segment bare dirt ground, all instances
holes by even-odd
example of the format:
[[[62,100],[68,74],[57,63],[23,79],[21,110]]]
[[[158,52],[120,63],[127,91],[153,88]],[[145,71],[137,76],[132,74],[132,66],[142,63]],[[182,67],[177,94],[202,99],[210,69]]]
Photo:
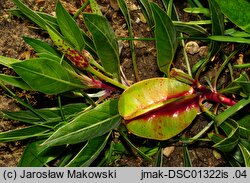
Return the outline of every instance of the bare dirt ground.
[[[8,9],[13,8],[14,4],[9,0],[0,0],[0,55],[22,59],[32,56],[33,52],[22,40],[22,36],[26,36],[35,38],[46,39],[37,29],[34,29],[34,25],[26,20],[10,15]],[[156,55],[154,42],[150,41],[144,42],[138,40],[135,44],[139,75],[142,80],[144,79],[161,76],[156,63]],[[128,32],[126,28],[126,23],[117,5],[116,1],[112,0],[100,0],[98,2],[103,13],[113,26],[115,33],[118,37],[128,37]],[[189,147],[193,166],[225,166],[223,159],[216,159],[213,154],[213,149],[209,148],[209,144],[205,143],[195,143],[190,149]],[[0,166],[16,166],[24,149],[26,142],[15,142],[11,143],[0,143]],[[147,25],[141,18],[141,12],[135,0],[127,0],[131,14],[134,36],[137,37],[151,37],[152,33]],[[128,42],[124,41],[121,54],[122,68],[125,75],[132,85],[135,81],[134,72],[132,66],[131,56]],[[53,101],[47,97],[36,93],[28,93],[15,88],[14,90],[20,97],[27,100],[35,107],[39,107],[53,105]],[[164,156],[163,166],[183,166],[183,156],[181,144],[169,144],[168,146],[175,146],[167,149],[174,150],[168,157]],[[24,2],[35,10],[42,11],[48,13],[54,14],[56,0],[25,0]],[[111,166],[152,166],[152,163],[135,156],[131,152],[131,155],[125,155],[119,160]],[[183,136],[191,137],[201,130],[208,122],[204,116],[200,115],[185,132]],[[19,107],[14,100],[8,98],[7,94],[0,88],[0,109],[19,110]],[[9,121],[5,119],[0,119],[0,131],[5,131],[16,128],[22,127],[22,124],[14,121]],[[80,1],[61,0],[69,12],[74,13],[80,6]],[[182,9],[184,5],[181,1],[177,1],[179,6],[177,6],[180,16],[184,19],[190,18],[183,13]],[[179,65],[184,70],[183,56],[180,52],[176,57],[175,63]],[[189,55],[190,59],[194,63],[196,59],[201,57],[198,53],[193,56]],[[0,66],[1,73],[12,72],[9,70]],[[81,20],[77,21],[81,24]]]

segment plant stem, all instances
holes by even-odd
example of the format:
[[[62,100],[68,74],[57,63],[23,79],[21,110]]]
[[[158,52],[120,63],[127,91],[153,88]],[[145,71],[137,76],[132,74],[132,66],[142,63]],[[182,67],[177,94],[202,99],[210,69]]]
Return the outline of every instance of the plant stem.
[[[185,43],[183,39],[182,38],[181,42],[183,53],[183,54],[185,61],[188,73],[192,78],[192,73],[189,61],[186,50],[185,49]],[[183,38],[183,33],[180,33],[180,37]]]
[[[244,98],[242,99],[234,105],[218,115],[214,118],[215,121],[217,126],[219,126],[228,118],[234,114],[239,110],[241,109],[250,103],[250,96],[247,97],[249,98]]]
[[[207,65],[210,60],[211,55],[209,54],[206,59],[202,64],[196,73],[195,78],[195,79],[197,82],[201,73],[204,69],[206,65]]]
[[[197,134],[191,138],[185,139],[180,140],[184,143],[188,143],[189,144],[194,142],[198,140],[199,140],[199,138],[205,134],[210,128],[214,123],[214,121],[212,121],[205,126],[207,127],[205,127]]]
[[[91,105],[92,107],[96,107],[97,106],[95,102],[84,92],[81,92],[81,93]]]
[[[124,128],[126,127],[122,126],[119,126],[118,131],[119,131],[121,135],[125,140],[128,144],[128,145],[132,147],[132,150],[133,148],[136,152],[137,153],[141,156],[147,160],[150,160],[148,161],[152,160],[149,156],[144,153],[131,142],[127,136],[128,135],[124,132]]]
[[[219,76],[224,68],[225,68],[226,64],[231,60],[231,58],[240,50],[238,49],[233,52],[228,56],[220,67],[216,74],[213,85],[213,89],[215,89],[217,84],[217,79],[218,81]]]
[[[35,111],[31,105],[25,102],[14,93],[10,90],[3,84],[0,82],[0,86],[10,94],[11,96],[12,97],[18,102],[23,105],[23,106],[27,108],[40,118],[41,120],[46,121],[46,118],[42,116],[39,112]]]
[[[200,2],[199,0],[193,0],[193,1],[198,7],[203,8],[203,6]]]
[[[172,14],[173,4],[173,0],[169,0],[167,10],[167,15],[171,18],[172,18]]]
[[[62,121],[66,121],[64,113],[62,108],[61,101],[61,97],[62,96],[58,95],[58,104],[60,109],[60,113],[61,115]]]
[[[112,77],[112,74],[107,72],[106,70],[105,72],[105,69],[93,59],[89,59],[89,63],[91,64],[103,72],[107,75],[111,77]]]
[[[81,6],[83,7],[79,8],[73,17],[73,19],[76,19],[87,6],[89,4],[89,0],[85,0],[87,1]]]
[[[101,79],[115,86],[124,90],[128,88],[127,86],[115,80],[110,78],[96,70],[91,66],[87,66],[89,67],[85,70],[88,71],[96,76]]]
[[[140,81],[140,78],[138,72],[136,60],[135,50],[133,41],[131,41],[133,40],[129,41],[131,53],[132,59],[133,67],[135,74],[136,81]],[[129,36],[132,37],[133,35],[131,28],[129,30]]]
[[[138,38],[124,37],[120,37],[116,39],[119,40],[128,40],[131,41],[129,40],[136,41],[154,41],[157,39],[153,38]]]

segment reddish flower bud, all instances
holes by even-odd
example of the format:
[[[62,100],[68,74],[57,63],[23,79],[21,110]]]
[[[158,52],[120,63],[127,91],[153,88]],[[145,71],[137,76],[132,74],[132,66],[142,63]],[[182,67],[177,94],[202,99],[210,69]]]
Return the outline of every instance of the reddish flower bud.
[[[70,47],[57,33],[52,30],[48,28],[48,32],[51,38],[54,43],[58,48],[58,50],[65,54],[65,57],[69,59],[76,67],[82,70],[86,69],[88,67],[89,63],[88,59],[78,51]]]

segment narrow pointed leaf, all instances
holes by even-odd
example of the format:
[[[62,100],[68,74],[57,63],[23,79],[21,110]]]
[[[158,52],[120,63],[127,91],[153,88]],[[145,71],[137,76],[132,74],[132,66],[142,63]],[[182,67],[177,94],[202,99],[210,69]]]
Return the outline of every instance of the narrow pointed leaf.
[[[99,105],[95,108],[84,113],[80,115],[67,124],[58,129],[47,141],[45,141],[44,145],[48,145],[52,146],[66,144],[73,144],[89,140],[102,135],[117,127],[121,120],[117,110],[117,100],[109,100]]]
[[[238,111],[250,103],[250,97],[246,98],[244,98],[237,102],[236,104],[225,110],[221,113],[216,116],[215,119],[214,119],[217,124],[217,126],[219,126],[227,119],[231,116],[235,114]]]
[[[0,65],[6,66],[7,67],[12,68],[11,64],[12,66],[12,64],[20,62],[20,60],[16,59],[3,56],[0,55]]]
[[[46,26],[50,26],[43,18],[34,11],[32,10],[27,6],[19,0],[13,0],[13,1],[16,5],[21,11],[24,14],[31,20],[34,22],[43,29],[45,30],[46,28]]]
[[[229,35],[235,37],[241,37],[250,38],[250,33],[248,33],[244,31],[240,31],[235,28],[232,28],[225,30],[225,35]]]
[[[65,149],[63,154],[60,158],[59,162],[58,163],[58,167],[65,167],[72,159],[79,151],[83,145],[84,146],[87,143],[85,142],[78,144],[68,145],[66,149]]]
[[[110,73],[113,74],[116,79],[120,80],[120,69],[119,52],[118,43],[117,43],[115,35],[112,28],[106,18],[102,16],[94,14],[86,14],[85,12],[84,17],[85,25],[86,25],[88,29],[91,34],[96,48],[97,54],[105,70]]]
[[[150,5],[149,0],[139,0],[140,4],[141,2],[141,7],[145,17],[146,17],[148,25],[152,28],[154,23],[152,22],[154,22],[152,14],[152,11]]]
[[[66,120],[68,120],[75,116],[82,111],[87,107],[87,105],[82,103],[77,103],[73,104],[69,104],[64,106],[63,105],[60,112],[60,108],[55,107],[53,108],[49,108],[37,109],[39,110],[34,109],[36,112],[42,115],[45,120],[46,118],[46,122],[58,122],[62,121],[61,111],[62,111]],[[27,110],[23,111],[0,111],[2,112],[0,115],[1,116],[9,119],[16,120],[24,122],[31,122],[35,123],[42,122],[44,121],[38,116],[31,111]]]
[[[158,66],[161,71],[165,73],[169,76],[170,67],[174,58],[177,46],[178,40],[177,41],[177,36],[175,28],[171,20],[165,12],[157,5],[151,2],[151,6],[155,23],[155,32],[156,42],[157,56],[157,60]]]
[[[81,52],[85,45],[83,37],[80,29],[73,18],[70,15],[64,8],[60,2],[61,1],[57,1],[56,10],[57,21],[61,31],[67,41],[68,41],[73,45],[75,49]]]
[[[239,124],[240,136],[242,137],[250,140],[250,115],[246,115],[246,116],[239,120]]]
[[[97,4],[96,0],[89,0],[90,8],[91,6],[92,13],[99,15],[102,15],[102,13],[100,9],[98,4]]]
[[[57,30],[59,30],[59,26],[58,25],[55,17],[49,14],[43,13],[44,12],[34,11],[35,13],[45,20],[47,26],[48,25],[52,25],[50,26]],[[9,11],[12,15],[24,18],[29,18],[28,16],[23,13],[20,9],[10,9]],[[34,23],[36,23],[35,21]]]
[[[38,53],[38,56],[43,59],[48,60],[46,59],[51,60],[52,60],[59,63],[61,65],[67,70],[73,72],[75,72],[75,70],[72,65],[71,65],[66,61],[63,59],[61,58],[64,56],[60,57],[59,57],[55,55],[48,53]]]
[[[250,2],[247,0],[233,0],[235,1],[227,0],[222,0],[224,1],[219,0],[215,0],[218,4],[225,16],[236,25],[242,29],[250,33],[250,14],[249,16],[250,8]]]
[[[46,24],[46,26],[42,28],[44,29],[48,29],[45,27],[48,26],[55,30],[59,31],[59,26],[57,20],[58,19],[48,14],[47,14],[40,12],[36,12],[35,10],[35,13],[39,15],[39,16],[45,20]],[[85,49],[90,52],[92,53],[90,54],[96,55],[96,52],[94,47],[93,42],[87,35],[86,33],[81,30],[81,33],[84,39],[86,46],[86,48]],[[21,13],[21,14],[23,13],[19,10],[14,10],[14,12]],[[29,19],[29,17],[25,15],[24,17],[26,18],[28,17]],[[11,12],[13,11],[11,10],[10,10]],[[13,14],[16,15],[15,13]],[[36,23],[35,21],[34,23]]]
[[[240,140],[239,144],[242,144],[240,145],[245,146],[248,151],[250,151],[250,141],[248,139],[240,138]]]
[[[157,152],[156,155],[155,162],[154,160],[154,165],[152,166],[157,167],[162,167],[163,163],[163,148],[160,147]]]
[[[61,56],[54,47],[53,47],[47,43],[39,40],[37,39],[35,39],[27,37],[23,37],[24,41],[28,44],[38,53],[46,53],[58,56],[58,57],[62,57]]]
[[[213,35],[215,36],[209,36],[208,38],[215,41],[222,42],[232,42],[239,43],[250,44],[250,39],[248,38],[237,37],[227,36],[219,36]]]
[[[8,85],[12,85],[12,86],[20,88],[24,90],[31,90],[32,88],[26,83],[21,79],[23,78],[8,75],[2,74],[0,74],[0,81]]]
[[[199,14],[199,13],[203,14],[207,16],[209,16],[209,12],[210,14],[209,9],[205,8],[197,7],[192,7],[190,8],[184,8],[183,11],[189,13]]]
[[[187,145],[183,145],[183,155],[184,163],[184,167],[192,167],[192,163],[189,152]]]
[[[16,141],[28,139],[33,137],[37,137],[42,136],[46,134],[46,132],[50,132],[48,131],[52,130],[46,127],[39,126],[33,125],[34,126],[25,127],[21,129],[17,129],[4,132],[1,132],[0,135],[0,142],[5,142]],[[52,125],[52,123],[47,124],[50,125]]]
[[[184,22],[175,22],[174,25],[176,29],[178,32],[182,32],[190,35],[191,36],[208,36],[208,34],[207,30],[202,27],[198,25],[191,25]]]
[[[12,66],[15,71],[32,89],[48,94],[56,94],[72,90],[78,88],[82,88],[84,87],[78,79],[69,74],[69,72],[62,67],[58,62],[53,61],[40,58],[38,59],[32,59],[12,64]]]
[[[224,33],[224,17],[218,5],[215,1],[216,0],[209,0],[209,5],[211,17],[212,23],[212,35],[223,35]],[[212,57],[219,51],[221,44],[220,42],[212,41],[210,47],[210,56]]]
[[[239,140],[239,130],[237,122],[230,124],[227,122],[226,122],[221,125],[221,126],[225,132],[228,136],[214,145],[213,147],[214,147],[224,152],[229,152],[233,150],[237,145]],[[228,131],[230,130],[231,132]]]
[[[246,147],[241,144],[239,144],[240,149],[243,155],[245,164],[246,167],[250,167],[250,152]]]
[[[88,141],[75,157],[65,166],[67,167],[87,167],[99,156],[101,152],[104,148],[107,143],[108,139],[109,139],[110,133],[107,135],[108,134],[98,137],[97,137]]]
[[[118,4],[122,13],[123,13],[125,19],[128,27],[128,36],[132,38],[133,37],[133,32],[132,27],[130,14],[126,3],[125,0],[118,0]],[[136,80],[139,81],[140,79],[139,75],[138,74],[137,64],[136,59],[134,43],[132,40],[130,41],[129,42],[131,55],[132,59],[133,67],[135,74]]]
[[[118,127],[120,133],[125,140],[128,145],[139,155],[145,159],[150,161],[153,159],[150,157],[139,149],[139,148],[135,146],[137,145],[134,145],[128,137],[128,133],[126,127],[124,125],[120,125],[119,128]]]
[[[38,140],[40,141],[35,141],[31,143],[26,147],[24,152],[18,165],[20,167],[39,167],[46,166],[47,163],[53,160],[58,157],[62,153],[65,148],[65,146],[49,147],[47,147],[41,146],[41,143],[45,140]]]

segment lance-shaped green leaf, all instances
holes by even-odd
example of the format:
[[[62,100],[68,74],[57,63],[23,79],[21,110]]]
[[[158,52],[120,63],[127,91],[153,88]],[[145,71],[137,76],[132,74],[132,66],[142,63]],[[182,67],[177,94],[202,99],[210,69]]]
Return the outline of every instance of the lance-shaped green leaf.
[[[227,0],[220,1],[222,0],[215,0],[218,4],[225,16],[231,21],[239,27],[244,30],[250,33],[250,13],[249,15],[250,9],[250,2],[247,0],[239,0],[235,1]]]
[[[218,141],[216,140],[218,135],[214,134],[210,134],[209,136],[214,142],[218,142],[212,146],[224,152],[229,152],[234,149],[237,145],[239,140],[239,133],[238,124],[234,122],[231,123],[225,122],[220,126],[227,135],[227,137],[222,139]]]
[[[151,2],[151,6],[155,23],[155,33],[156,41],[157,57],[157,61],[159,69],[163,72],[167,74],[167,76],[169,75],[170,67],[174,58],[177,46],[178,40],[177,41],[177,36],[175,28],[171,20],[165,12],[157,5]]]
[[[249,141],[247,145],[249,146],[244,146],[244,145],[240,143],[239,146],[240,149],[242,153],[244,159],[245,165],[246,167],[250,167],[250,149],[249,151],[250,147],[249,149],[250,144]]]
[[[99,15],[102,15],[102,13],[96,1],[97,0],[89,0],[90,8],[91,6],[92,13]]]
[[[193,120],[196,116],[199,111],[198,102],[198,97],[196,94],[192,94],[193,92],[193,88],[186,84],[180,82],[173,79],[165,78],[154,78],[139,82],[133,85],[124,92],[121,96],[118,104],[119,112],[123,118],[128,121],[125,122],[128,130],[136,135],[147,138],[161,140],[165,140],[170,138],[176,135],[185,129]]]
[[[27,37],[23,37],[24,41],[28,44],[38,53],[46,53],[51,54],[56,56],[61,57],[61,56],[56,49],[47,43],[37,39]]]
[[[12,68],[12,66],[11,65],[15,63],[20,62],[20,60],[16,59],[3,56],[0,55],[0,64],[10,68]]]
[[[57,1],[56,10],[57,21],[61,31],[67,41],[68,41],[73,45],[75,49],[81,52],[85,45],[83,37],[80,29],[74,20],[70,15],[64,8],[60,2],[61,1]]]
[[[86,14],[85,12],[84,17],[85,24],[91,34],[96,48],[97,54],[105,70],[110,73],[114,75],[114,77],[118,80],[120,80],[120,68],[119,51],[118,44],[113,30],[108,21],[105,17],[95,14]]]
[[[134,37],[133,34],[131,20],[130,14],[126,3],[125,0],[118,0],[118,4],[122,13],[123,13],[125,19],[128,27],[128,34],[130,38]],[[130,43],[130,49],[132,58],[133,68],[135,73],[135,77],[138,82],[140,79],[139,74],[138,76],[138,72],[136,60],[135,50],[133,41],[132,40],[128,43]]]
[[[89,140],[102,135],[117,127],[121,120],[117,110],[117,100],[109,100],[99,105],[95,108],[84,113],[80,115],[67,124],[58,129],[48,140],[44,142],[44,145],[48,145],[53,146],[65,144],[73,144]]]
[[[250,140],[250,115],[246,115],[246,116],[239,120],[239,126],[240,136],[242,137]]]
[[[66,147],[64,146],[51,147],[47,147],[41,146],[41,143],[45,140],[39,140],[31,143],[26,147],[24,152],[19,162],[18,166],[21,167],[39,167],[46,166],[47,163],[53,160],[59,156],[60,156],[63,151]]]
[[[72,90],[78,88],[82,88],[84,87],[82,83],[76,78],[75,78],[62,66],[57,62],[48,59],[38,58],[36,59],[30,59],[25,61],[12,64],[12,66],[15,71],[32,89],[48,94],[56,94]]]
[[[153,22],[154,22],[152,14],[152,11],[150,5],[149,0],[139,0],[140,5],[141,3],[141,8],[143,13],[147,20],[147,24],[152,28],[154,24]]]
[[[27,6],[19,0],[13,0],[13,1],[16,5],[21,11],[24,14],[30,19],[42,28],[45,29],[46,29],[46,26],[49,26],[45,20],[34,11],[33,11]]]
[[[108,140],[111,133],[109,133],[100,137],[97,137],[88,141],[75,157],[65,166],[67,167],[86,167],[90,165],[98,156],[104,148],[107,143]]]
[[[21,79],[23,78],[8,75],[2,74],[0,74],[0,81],[1,81],[6,84],[9,85],[10,85],[20,88],[24,90],[31,90],[32,88],[26,83]]]
[[[192,161],[190,157],[190,152],[189,154],[188,146],[187,145],[183,145],[183,158],[184,164],[183,162],[185,168],[186,167],[192,167]]]
[[[57,18],[48,14],[47,14],[40,12],[33,11],[34,13],[33,15],[35,16],[34,19],[35,20],[39,20],[40,19],[36,17],[36,15],[38,15],[42,18],[43,18],[46,24],[42,27],[42,28],[46,30],[48,26],[55,30],[59,31],[59,26],[57,20]],[[94,45],[92,40],[88,37],[86,33],[81,30],[81,33],[84,39],[86,48],[85,49],[92,53],[90,54],[96,55]],[[26,10],[22,9],[22,11],[18,10],[10,10],[12,14],[13,13],[17,16],[21,16],[27,18],[31,18],[29,19],[33,20],[29,15],[30,14],[25,14],[22,12]],[[34,21],[34,23],[39,23],[39,21]]]
[[[88,59],[82,54],[78,51],[74,49],[67,43],[63,39],[57,32],[52,29],[51,29],[47,27],[47,30],[51,38],[54,43],[58,48],[58,50],[62,52],[76,67],[83,70],[87,68],[89,64]]]
[[[185,22],[181,22],[178,21],[174,22],[174,25],[177,31],[182,32],[183,32],[190,35],[191,36],[208,36],[208,34],[207,30],[202,27],[198,25],[191,25]]]
[[[25,127],[21,129],[17,129],[4,132],[1,132],[0,135],[0,142],[6,142],[22,140],[28,139],[34,137],[40,137],[46,135],[51,129],[46,127],[37,125],[35,125],[31,126]],[[54,125],[57,123],[47,123],[48,127],[50,125]]]
[[[224,33],[224,17],[218,5],[215,1],[216,0],[209,0],[209,6],[211,15],[212,23],[212,35],[223,35]],[[210,51],[211,57],[212,57],[219,51],[221,43],[219,42],[213,41],[211,42]]]
[[[176,100],[180,97],[187,95],[192,94],[194,90],[191,86],[180,82],[174,79],[164,78],[152,78],[136,83],[127,89],[121,96],[119,100],[119,104],[118,105],[120,114],[124,119],[129,120],[149,112],[157,109]]]
[[[73,104],[69,104],[61,107],[61,109],[57,107],[47,108],[38,109],[34,109],[34,111],[35,111],[43,116],[43,119],[42,119],[37,115],[31,111],[27,110],[19,111],[1,111],[0,116],[3,117],[14,120],[16,120],[24,122],[35,123],[44,122],[44,118],[46,121],[47,122],[58,122],[62,121],[61,111],[64,115],[64,117],[67,121],[68,120],[75,116],[79,113],[85,109],[86,109],[87,105],[83,103],[75,103]]]

